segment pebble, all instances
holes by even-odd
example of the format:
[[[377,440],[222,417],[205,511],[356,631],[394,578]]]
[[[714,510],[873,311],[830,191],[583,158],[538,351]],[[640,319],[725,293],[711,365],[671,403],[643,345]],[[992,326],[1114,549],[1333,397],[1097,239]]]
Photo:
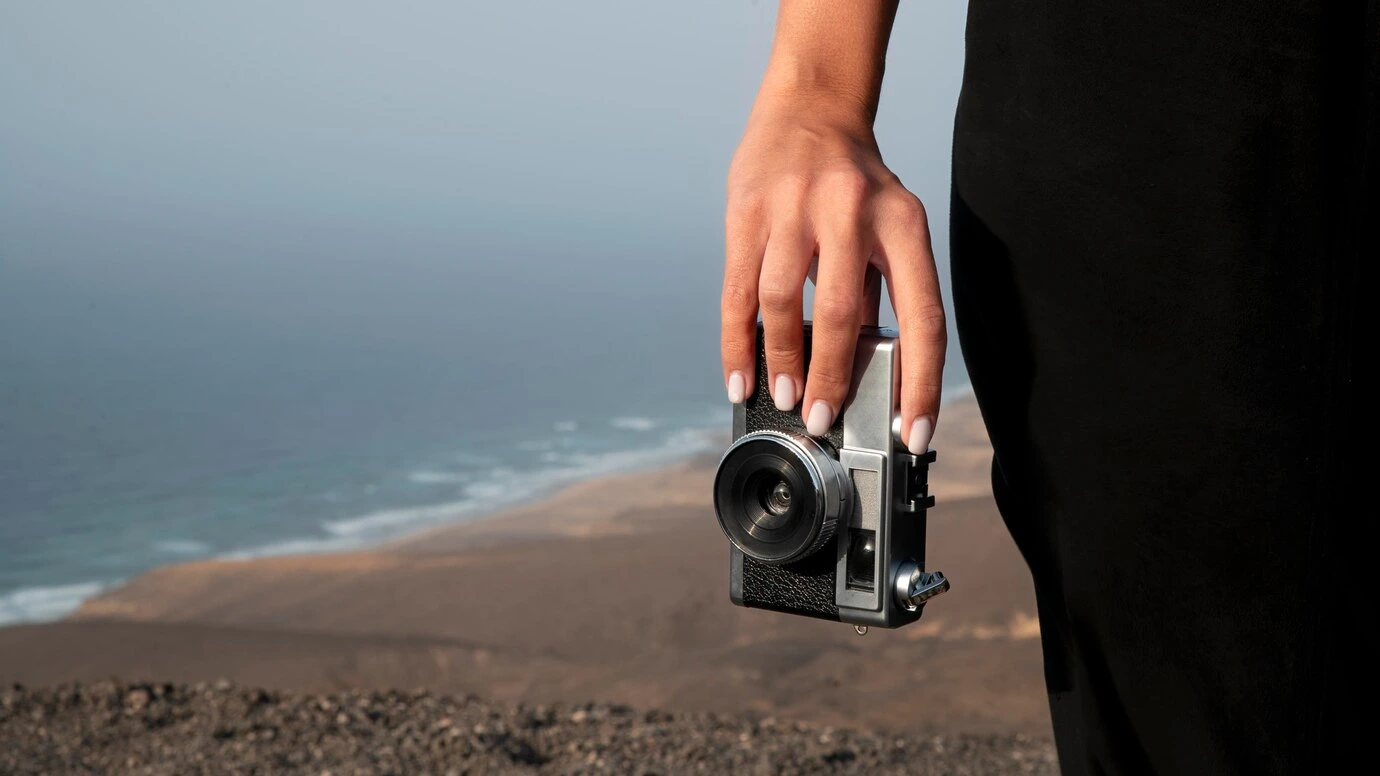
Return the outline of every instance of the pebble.
[[[471,696],[449,696],[421,691],[389,692],[350,691],[329,695],[264,691],[221,682],[191,686],[105,683],[48,688],[0,687],[0,774],[114,773],[133,770],[153,776],[217,772],[352,776],[364,774],[448,773],[467,774],[732,774],[882,774],[943,773],[958,776],[1059,773],[1050,740],[1017,736],[943,736],[855,730],[753,716],[641,711],[613,704],[535,705],[493,703]]]

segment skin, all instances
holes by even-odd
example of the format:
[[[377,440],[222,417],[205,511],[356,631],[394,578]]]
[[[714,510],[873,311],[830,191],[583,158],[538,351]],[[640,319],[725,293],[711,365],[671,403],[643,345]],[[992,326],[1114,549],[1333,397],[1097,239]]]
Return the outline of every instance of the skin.
[[[727,179],[726,256],[722,302],[722,358],[725,384],[731,401],[745,401],[755,385],[756,322],[759,311],[763,322],[768,383],[778,408],[799,410],[810,434],[820,435],[833,423],[847,395],[860,325],[876,323],[881,280],[884,276],[898,322],[902,360],[900,413],[902,437],[913,453],[926,450],[938,415],[947,331],[924,206],[884,164],[873,132],[889,35],[897,4],[894,0],[781,0],[770,62]],[[806,376],[802,349],[803,289],[807,276],[815,281],[812,359]]]

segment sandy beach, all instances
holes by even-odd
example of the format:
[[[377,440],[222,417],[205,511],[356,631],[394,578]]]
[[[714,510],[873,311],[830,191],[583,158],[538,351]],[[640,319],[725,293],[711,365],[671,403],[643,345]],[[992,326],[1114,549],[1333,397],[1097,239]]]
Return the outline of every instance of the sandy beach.
[[[680,713],[763,714],[813,724],[911,734],[1048,736],[1033,595],[1025,568],[996,511],[987,485],[988,444],[972,399],[947,404],[935,444],[941,458],[930,479],[939,504],[930,514],[929,565],[950,575],[954,591],[930,604],[920,624],[858,637],[849,626],[733,607],[727,597],[726,547],[708,500],[715,459],[706,456],[664,468],[585,481],[538,502],[475,522],[442,527],[374,550],[344,554],[206,561],[158,568],[89,602],[62,622],[0,629],[0,681],[40,686],[106,680],[188,683],[227,680],[241,686],[307,693],[422,688],[433,693],[474,694],[496,704],[608,703]]]

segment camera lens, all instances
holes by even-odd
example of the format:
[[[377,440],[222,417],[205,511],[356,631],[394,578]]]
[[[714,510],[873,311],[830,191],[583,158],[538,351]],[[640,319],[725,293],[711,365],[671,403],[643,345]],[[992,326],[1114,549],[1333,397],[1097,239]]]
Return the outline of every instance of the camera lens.
[[[836,460],[811,438],[766,431],[746,435],[729,448],[720,464],[715,483],[715,509],[726,536],[743,552],[766,563],[784,563],[808,556],[824,545],[832,536],[847,499],[846,481]]]
[[[791,511],[792,496],[790,483],[778,472],[770,469],[765,469],[748,475],[749,480],[744,489],[751,503],[745,505],[745,515],[754,528],[764,532],[778,530],[787,524],[794,516]]]
[[[782,515],[789,511],[792,497],[789,485],[783,480],[776,484],[765,500],[765,505],[768,511],[776,515]]]

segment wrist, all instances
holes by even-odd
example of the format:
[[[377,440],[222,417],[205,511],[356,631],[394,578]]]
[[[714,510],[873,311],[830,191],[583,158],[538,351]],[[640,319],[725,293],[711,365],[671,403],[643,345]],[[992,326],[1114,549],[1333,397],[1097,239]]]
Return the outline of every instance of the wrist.
[[[872,137],[875,109],[855,94],[834,88],[791,86],[764,83],[758,95],[749,118],[749,125],[785,123],[804,125],[826,126],[860,139]]]
[[[757,104],[784,108],[804,107],[871,127],[876,115],[881,83],[883,63],[878,62],[875,67],[860,68],[854,63],[834,63],[825,51],[803,55],[778,49],[771,58],[757,97]]]
[[[810,39],[799,41],[777,40],[759,91],[758,101],[772,103],[808,103],[813,110],[825,110],[832,114],[871,126],[876,116],[885,65],[885,48],[870,53],[866,45],[843,45],[844,41]]]

